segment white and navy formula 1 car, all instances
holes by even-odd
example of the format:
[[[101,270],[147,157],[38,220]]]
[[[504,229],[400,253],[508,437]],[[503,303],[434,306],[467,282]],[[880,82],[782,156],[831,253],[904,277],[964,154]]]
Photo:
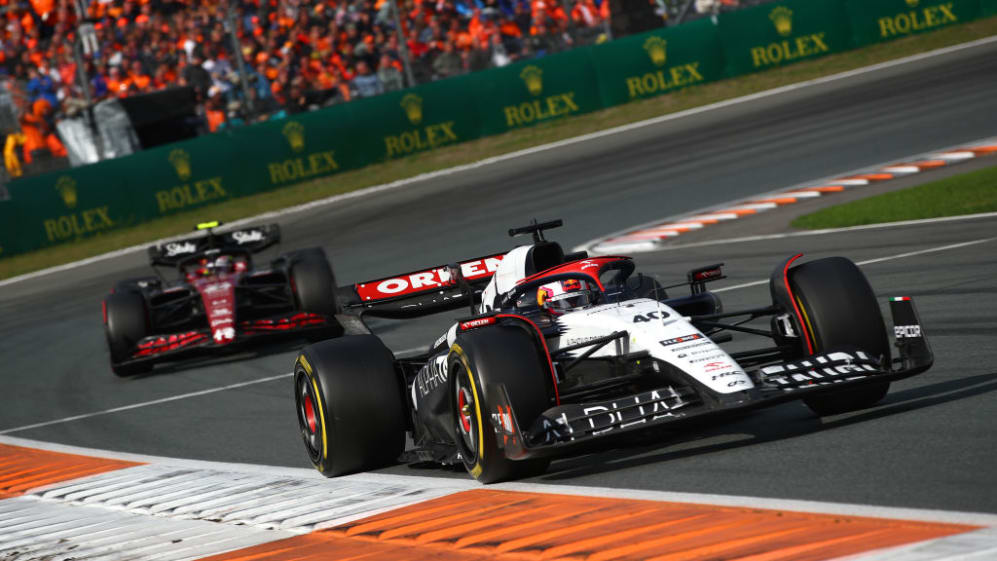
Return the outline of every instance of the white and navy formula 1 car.
[[[801,399],[818,415],[829,415],[872,406],[884,397],[892,381],[924,372],[934,359],[911,298],[891,298],[894,329],[888,332],[872,289],[860,269],[847,258],[831,257],[798,264],[799,254],[776,265],[770,278],[771,305],[728,312],[705,284],[723,277],[720,264],[688,272],[689,295],[670,298],[655,280],[636,273],[630,257],[565,254],[557,243],[545,240],[543,230],[561,225],[561,220],[512,229],[510,235],[531,234],[534,242],[509,252],[340,288],[340,302],[355,316],[414,317],[469,306],[468,317],[456,321],[445,333],[430,337],[425,353],[399,359],[358,320],[345,336],[304,347],[295,364],[295,400],[300,429],[312,464],[329,476],[371,469],[402,459],[464,465],[473,477],[486,483],[538,474],[546,469],[551,459],[611,445],[626,434],[676,427],[693,419]],[[719,344],[730,340],[732,331],[755,336],[760,343],[752,351],[728,352]],[[416,447],[403,454],[406,432]]]

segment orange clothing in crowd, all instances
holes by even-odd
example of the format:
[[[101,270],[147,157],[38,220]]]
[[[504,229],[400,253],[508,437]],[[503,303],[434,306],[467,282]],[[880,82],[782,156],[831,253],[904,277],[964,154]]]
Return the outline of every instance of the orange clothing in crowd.
[[[106,82],[107,83],[108,91],[119,97],[125,97],[127,94],[130,87],[130,80],[126,78],[119,80],[115,80],[109,77]]]
[[[147,90],[151,82],[151,78],[146,75],[133,73],[129,75],[129,79],[132,85],[134,85],[138,90],[143,92]]]
[[[44,18],[45,16],[53,11],[54,7],[54,0],[31,0],[32,7],[36,13]]]
[[[216,132],[221,124],[225,121],[225,116],[224,112],[220,110],[208,109],[206,111],[206,115],[208,126],[210,132]]]

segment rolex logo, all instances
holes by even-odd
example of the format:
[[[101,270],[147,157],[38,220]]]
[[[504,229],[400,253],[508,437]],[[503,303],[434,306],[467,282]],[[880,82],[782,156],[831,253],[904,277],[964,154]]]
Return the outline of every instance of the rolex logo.
[[[912,8],[916,8],[919,4],[919,0],[905,0],[906,4],[910,7]]]
[[[61,176],[56,182],[55,188],[59,193],[65,205],[72,210],[77,204],[77,197],[76,182],[71,176]]]
[[[789,36],[792,32],[792,10],[782,6],[774,8],[770,13],[769,17],[772,21],[778,33],[783,36]]]
[[[421,121],[423,117],[422,108],[422,98],[415,94],[409,93],[404,96],[401,101],[401,105],[405,112],[410,122],[414,125],[418,125]]]
[[[296,152],[299,152],[303,150],[305,146],[304,126],[295,121],[290,121],[283,127],[282,132],[292,150]]]
[[[169,161],[174,168],[180,180],[185,181],[189,179],[191,175],[190,155],[184,149],[173,149],[168,156]]]
[[[666,48],[666,40],[656,36],[651,36],[644,42],[643,47],[647,52],[653,64],[657,66],[663,66],[666,62],[667,57]]]
[[[534,95],[538,95],[542,93],[543,86],[542,81],[542,70],[536,66],[530,65],[524,68],[520,75],[521,78],[524,82],[530,94]]]

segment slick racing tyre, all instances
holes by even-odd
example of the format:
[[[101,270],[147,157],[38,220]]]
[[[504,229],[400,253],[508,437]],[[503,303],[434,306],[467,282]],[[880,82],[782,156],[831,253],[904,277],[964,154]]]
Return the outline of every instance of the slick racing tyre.
[[[838,350],[861,350],[872,356],[880,356],[883,368],[890,366],[890,345],[884,321],[874,293],[863,273],[852,261],[842,257],[830,257],[805,263],[789,270],[789,282],[804,320],[806,330],[814,344],[814,353],[823,353]],[[819,416],[831,415],[870,407],[883,399],[889,389],[889,382],[878,382],[861,387],[804,398],[804,403]]]
[[[638,274],[629,277],[626,281],[627,286],[635,298],[648,298],[653,300],[662,301],[667,299],[666,289],[653,277],[638,273]]]
[[[406,423],[401,380],[395,369],[393,354],[377,337],[372,335],[357,335],[328,340],[305,347],[297,359],[294,369],[295,399],[299,427],[310,459],[319,471],[329,477],[378,468],[395,462],[404,449]]]
[[[116,375],[124,377],[148,371],[152,368],[150,364],[121,364],[129,359],[137,343],[148,334],[148,322],[145,301],[140,293],[131,291],[118,291],[109,295],[105,300],[106,312],[105,332],[109,350],[112,370]]]
[[[485,484],[538,475],[547,470],[549,459],[509,460],[498,445],[490,414],[496,411],[495,402],[496,396],[490,394],[496,384],[504,384],[515,417],[525,431],[550,405],[551,376],[533,339],[526,331],[516,326],[504,325],[460,334],[452,348],[448,359],[452,398],[451,402],[457,447],[467,471],[480,482]]]
[[[114,292],[140,291],[146,288],[157,288],[161,286],[161,281],[158,277],[152,276],[147,276],[145,277],[140,277],[132,278],[116,282],[114,286]]]
[[[289,273],[297,310],[333,317],[339,311],[336,299],[336,284],[333,272],[324,252],[321,248],[309,248],[293,253]],[[313,332],[308,336],[310,340],[315,341],[340,335],[343,331],[337,323],[329,329],[318,332]]]

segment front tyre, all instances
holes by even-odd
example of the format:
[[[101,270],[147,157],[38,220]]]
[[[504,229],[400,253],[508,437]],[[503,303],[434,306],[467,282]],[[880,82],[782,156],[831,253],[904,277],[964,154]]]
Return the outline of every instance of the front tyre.
[[[339,311],[336,295],[336,283],[332,268],[322,248],[309,248],[295,253],[289,270],[292,289],[296,308],[301,311],[324,315],[331,320]],[[330,328],[311,332],[307,336],[311,342],[342,335],[342,328],[334,321]]]
[[[149,330],[145,300],[140,293],[129,291],[112,292],[104,301],[106,317],[105,333],[109,351],[112,371],[119,377],[125,377],[149,371],[151,367],[149,363],[131,364],[122,364],[129,359],[139,341],[147,335]]]
[[[885,323],[874,293],[864,274],[852,261],[843,257],[830,257],[805,263],[789,271],[789,281],[804,320],[803,328],[811,338],[814,353],[824,353],[836,350],[861,350],[872,356],[880,357],[882,366],[887,369],[890,364],[890,348]],[[883,399],[889,388],[889,382],[883,381],[859,387],[805,398],[804,403],[819,416],[832,415],[871,407]]]
[[[474,478],[485,484],[528,477],[543,473],[549,465],[549,459],[510,460],[499,446],[495,429],[491,421],[495,398],[489,393],[499,384],[504,385],[517,420],[528,427],[550,404],[550,373],[546,371],[539,352],[531,336],[519,327],[506,325],[462,334],[452,348],[447,361],[451,379],[451,407],[456,445],[465,467]]]
[[[378,338],[372,335],[357,335],[328,340],[304,347],[294,366],[295,401],[299,427],[310,461],[320,472],[329,477],[378,468],[395,462],[404,448],[406,423],[401,381],[395,369],[393,355]]]

